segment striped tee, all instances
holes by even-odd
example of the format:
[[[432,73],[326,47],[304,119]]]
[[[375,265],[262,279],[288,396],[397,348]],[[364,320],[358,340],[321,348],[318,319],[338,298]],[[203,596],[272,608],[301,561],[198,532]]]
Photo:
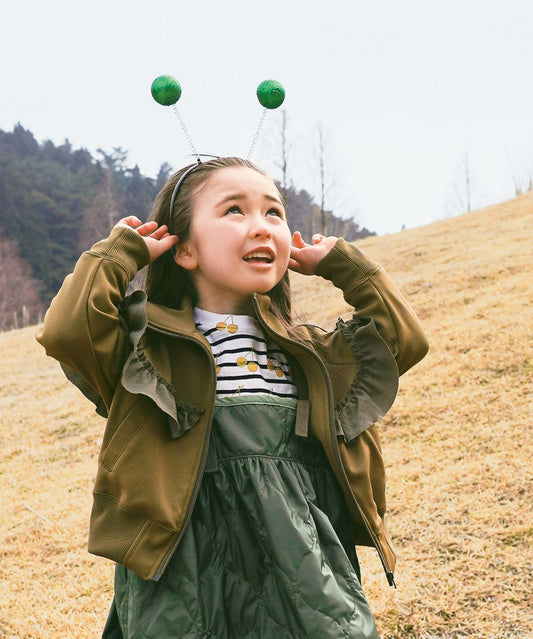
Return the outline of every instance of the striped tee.
[[[246,395],[269,394],[289,398],[297,398],[297,390],[292,381],[290,369],[284,354],[276,342],[267,337],[254,317],[243,315],[225,315],[194,308],[194,318],[197,329],[204,335],[210,344],[215,359],[217,376],[216,397],[227,397],[241,394]]]

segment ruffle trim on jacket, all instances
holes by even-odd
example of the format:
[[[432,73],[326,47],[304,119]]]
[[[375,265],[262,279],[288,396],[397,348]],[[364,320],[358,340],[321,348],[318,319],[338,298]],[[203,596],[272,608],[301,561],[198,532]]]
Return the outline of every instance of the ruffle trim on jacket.
[[[343,436],[347,444],[388,412],[396,397],[398,389],[399,375],[396,360],[379,334],[372,318],[354,318],[348,322],[338,320],[337,327],[350,347],[358,365],[358,372],[344,397],[335,407],[335,418],[338,435]]]
[[[195,426],[204,410],[199,407],[188,404],[176,398],[174,390],[168,381],[158,372],[145,354],[141,341],[147,327],[146,306],[146,294],[142,291],[136,290],[121,303],[121,315],[128,327],[131,351],[124,365],[121,380],[123,387],[132,394],[142,394],[152,399],[161,410],[167,415],[169,427],[172,437],[178,438]]]
[[[132,394],[141,394],[148,397],[167,415],[170,433],[173,438],[178,438],[195,426],[205,409],[188,404],[176,398],[173,388],[167,380],[158,372],[145,354],[141,341],[147,327],[146,306],[146,295],[143,291],[137,290],[123,300],[119,308],[121,318],[125,323],[129,333],[129,339],[131,346],[131,351],[123,367],[121,381],[124,388]],[[104,418],[108,418],[108,411],[102,398],[84,378],[76,371],[62,364],[62,368],[68,380],[76,386],[96,407],[96,413]]]

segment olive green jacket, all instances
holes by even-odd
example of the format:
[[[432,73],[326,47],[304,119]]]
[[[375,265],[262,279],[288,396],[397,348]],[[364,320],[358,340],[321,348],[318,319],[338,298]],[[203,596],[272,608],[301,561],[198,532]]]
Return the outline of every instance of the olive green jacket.
[[[206,462],[216,389],[215,363],[208,342],[195,326],[192,306],[187,302],[177,311],[148,302],[140,290],[126,297],[127,287],[137,272],[150,261],[144,240],[130,229],[114,229],[108,237],[84,253],[52,302],[37,338],[48,354],[60,361],[68,377],[97,405],[97,412],[107,418],[96,477],[89,535],[89,551],[121,563],[145,579],[159,579],[176,547],[193,509]],[[376,422],[391,407],[397,392],[398,376],[419,361],[427,351],[427,343],[415,314],[383,269],[341,238],[317,266],[316,274],[333,281],[356,312],[349,322],[340,321],[331,333],[307,325],[308,344],[296,341],[270,311],[270,299],[265,295],[253,295],[254,310],[264,330],[283,348],[291,364],[299,392],[296,433],[319,438],[333,470],[343,489],[352,518],[355,544],[375,546],[391,583],[396,558],[385,530],[385,474]]]

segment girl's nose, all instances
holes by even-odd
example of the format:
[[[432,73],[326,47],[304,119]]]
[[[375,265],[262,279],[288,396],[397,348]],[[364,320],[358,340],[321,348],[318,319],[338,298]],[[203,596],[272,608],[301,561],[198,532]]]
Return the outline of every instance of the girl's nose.
[[[258,216],[256,219],[255,215],[250,226],[250,235],[255,238],[269,238],[272,236],[272,232],[267,222],[263,216]]]

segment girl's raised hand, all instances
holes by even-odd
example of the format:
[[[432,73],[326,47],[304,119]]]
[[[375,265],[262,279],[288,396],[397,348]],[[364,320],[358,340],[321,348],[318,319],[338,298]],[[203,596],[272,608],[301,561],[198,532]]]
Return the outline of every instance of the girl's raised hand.
[[[177,243],[179,238],[175,235],[169,235],[167,225],[158,226],[157,222],[151,221],[143,223],[136,216],[129,216],[120,220],[114,227],[126,227],[131,229],[140,235],[144,239],[150,254],[150,261],[152,262]]]
[[[314,234],[312,237],[313,244],[309,244],[304,241],[300,232],[293,233],[293,245],[291,249],[289,261],[289,268],[294,271],[306,275],[313,275],[315,272],[315,268],[318,263],[333,247],[339,238],[332,236],[326,237],[320,234]]]

